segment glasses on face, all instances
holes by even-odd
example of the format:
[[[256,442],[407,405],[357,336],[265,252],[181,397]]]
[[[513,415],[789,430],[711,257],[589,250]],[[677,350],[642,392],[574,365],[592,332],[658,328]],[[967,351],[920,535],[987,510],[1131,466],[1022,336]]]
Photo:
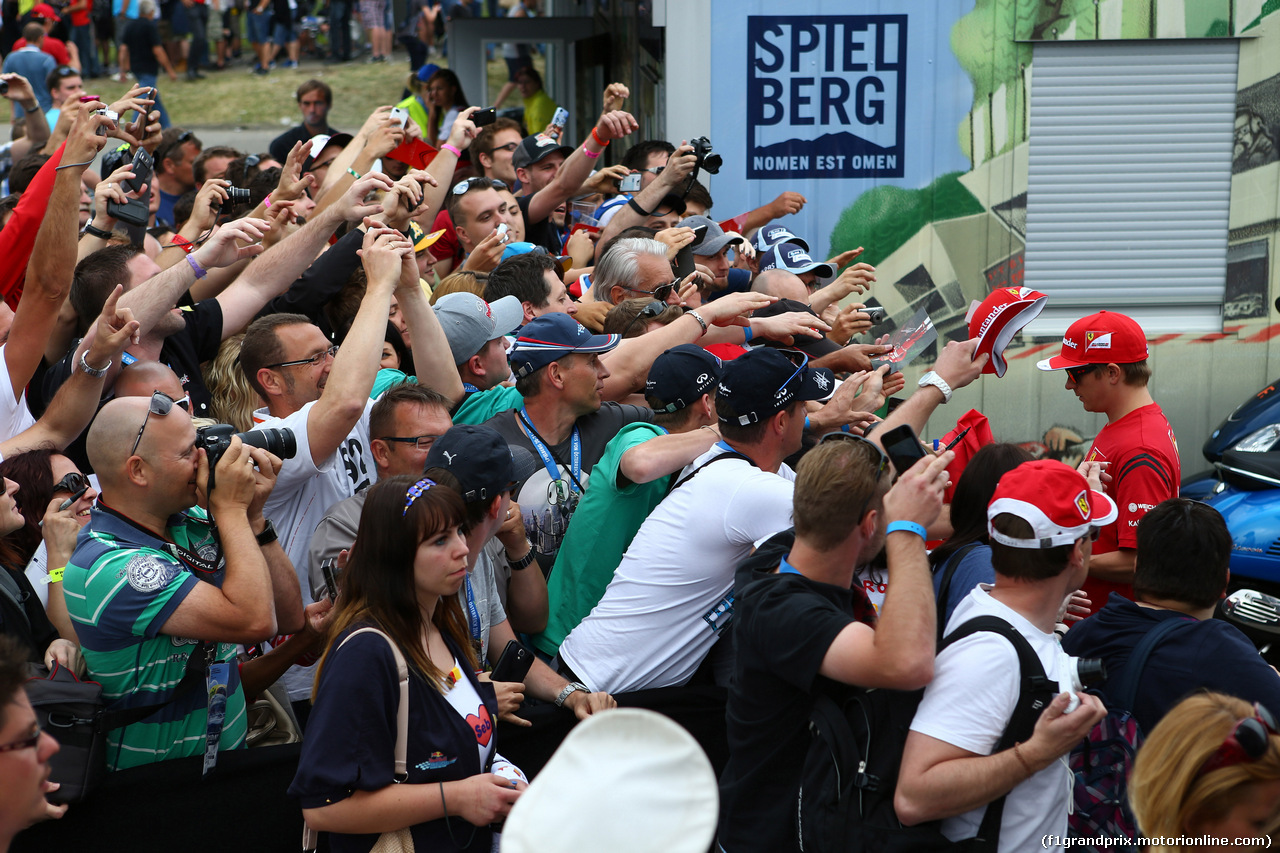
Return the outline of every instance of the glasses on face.
[[[501,180],[484,177],[472,177],[460,181],[454,185],[451,191],[452,195],[457,196],[461,196],[474,189],[478,189],[491,188],[504,191],[509,187]]]
[[[521,142],[512,142],[498,146],[494,146],[490,151],[490,153],[497,151],[501,151],[514,152],[519,146]]]
[[[336,357],[339,350],[339,345],[333,345],[326,349],[306,358],[265,365],[263,366],[270,369],[301,365],[305,364],[315,366],[322,364],[327,357]]]
[[[1097,365],[1087,365],[1078,367],[1067,367],[1065,371],[1073,384],[1079,385],[1083,379],[1096,371]]]
[[[3,753],[36,747],[40,740],[43,732],[37,722],[33,734],[23,739],[6,744],[0,746],[0,753]]]
[[[643,307],[636,317],[631,320],[620,337],[626,338],[631,329],[639,322],[655,318],[669,307],[663,299],[656,299]]]
[[[1255,762],[1263,758],[1270,747],[1270,735],[1277,735],[1276,724],[1274,719],[1267,709],[1256,702],[1253,706],[1254,715],[1238,722],[1221,745],[1206,761],[1196,776],[1202,776],[1211,772],[1238,764]]]
[[[153,394],[150,400],[148,411],[140,427],[130,452],[130,456],[135,455],[148,422],[151,415],[167,416],[178,402],[162,392],[157,390]],[[185,396],[181,402],[189,402],[189,398]]]
[[[660,166],[658,167],[651,167],[643,169],[642,171],[656,175],[662,174],[666,166]]]
[[[627,288],[633,292],[652,296],[656,300],[665,303],[666,301],[677,287],[680,282],[672,282],[667,284],[661,285],[651,291],[638,288]]]
[[[392,436],[382,437],[378,440],[414,445],[418,451],[427,451],[440,436],[439,434],[425,434],[413,437],[402,437]]]
[[[73,494],[89,489],[90,483],[86,475],[80,472],[76,471],[67,474],[53,486],[53,493],[66,492]]]

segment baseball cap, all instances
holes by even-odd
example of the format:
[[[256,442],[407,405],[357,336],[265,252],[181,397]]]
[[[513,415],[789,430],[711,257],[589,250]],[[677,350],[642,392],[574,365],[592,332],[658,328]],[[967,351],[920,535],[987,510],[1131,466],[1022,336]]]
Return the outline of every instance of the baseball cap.
[[[334,145],[344,148],[353,140],[353,135],[345,133],[338,133],[333,135],[319,134],[312,137],[308,140],[308,153],[302,164],[302,172],[306,172],[311,170],[317,157],[328,145]]]
[[[796,349],[801,351],[813,358],[819,358],[842,349],[839,345],[825,336],[815,338],[802,335],[793,335],[794,343],[789,345],[766,338],[761,339],[759,346]],[[816,312],[806,303],[790,299],[780,299],[753,312],[754,317],[769,317],[787,313],[804,312],[817,316]]]
[[[807,272],[815,272],[819,279],[832,279],[836,274],[836,268],[830,263],[814,261],[805,248],[795,243],[783,242],[772,247],[762,257],[758,268],[762,271],[770,269],[781,269],[798,275]]]
[[[682,344],[665,351],[656,359],[650,369],[645,387],[645,396],[660,404],[653,411],[669,413],[682,409],[699,399],[720,380],[723,372],[723,361],[695,344]]]
[[[512,169],[522,168],[535,164],[551,154],[559,152],[567,158],[574,151],[572,147],[561,145],[555,140],[542,134],[537,134],[523,139],[512,155]]]
[[[504,249],[500,262],[521,255],[530,253],[551,255],[543,246],[529,242],[515,242],[507,245]],[[567,272],[571,267],[573,258],[563,255],[552,255],[550,256],[558,262],[563,272]]]
[[[726,234],[718,223],[706,216],[694,215],[679,221],[678,227],[698,228],[706,225],[706,231],[701,241],[693,245],[693,254],[697,256],[713,256],[719,254],[728,244],[745,242],[741,236],[735,233]]]
[[[440,70],[440,66],[433,63],[426,63],[420,67],[416,73],[417,81],[425,83],[436,73]]]
[[[446,336],[455,364],[460,364],[476,354],[491,340],[509,334],[517,328],[523,320],[523,305],[515,295],[507,295],[490,304],[478,296],[468,292],[456,292],[440,297],[433,307],[439,322]]]
[[[1102,311],[1074,322],[1064,335],[1060,355],[1038,362],[1037,368],[1048,371],[1093,364],[1123,364],[1140,362],[1148,358],[1146,336],[1139,324],[1124,314]]]
[[[808,368],[808,355],[798,351],[787,351],[761,347],[749,351],[726,365],[717,389],[717,408],[720,421],[736,420],[742,427],[762,421],[787,408],[796,400],[820,400],[829,395],[834,387],[834,374],[827,368]],[[794,352],[794,361],[784,352]]]
[[[424,469],[441,468],[449,471],[460,482],[464,502],[490,501],[511,488],[514,480],[514,467],[509,446],[504,438],[493,428],[480,425],[463,424],[453,426],[433,443],[426,457]]]
[[[642,708],[620,708],[592,716],[575,726],[513,807],[502,831],[502,853],[526,853],[583,848],[607,850],[617,853],[702,853],[712,846],[718,814],[717,780],[704,751],[685,729],[662,714]]]
[[[414,252],[420,252],[430,247],[444,235],[446,229],[441,229],[427,234],[416,221],[411,220],[409,228],[410,232],[410,238],[413,243]]]
[[[45,20],[60,21],[61,19],[59,14],[52,6],[46,3],[40,3],[33,6],[31,10],[31,14],[33,18],[40,18]]]
[[[987,511],[990,539],[1010,547],[1028,549],[1044,549],[1071,544],[1088,534],[1091,528],[1104,526],[1115,521],[1118,515],[1117,507],[1106,494],[1092,490],[1084,476],[1060,461],[1043,459],[1024,463],[1004,474],[999,481]],[[997,516],[1007,513],[1025,520],[1033,528],[1033,539],[1019,539],[999,533],[990,522]]]
[[[620,335],[594,335],[569,315],[564,313],[550,313],[533,319],[523,327],[514,345],[508,353],[508,359],[517,378],[521,378],[567,355],[574,353],[603,353],[614,349],[622,339]]]
[[[967,317],[970,338],[979,338],[975,356],[985,353],[990,354],[990,359],[982,373],[993,373],[1002,377],[1006,371],[1007,364],[1003,357],[1004,350],[1015,335],[1042,311],[1048,299],[1044,294],[1027,287],[1009,287],[995,289],[980,303],[974,302]]]
[[[807,253],[810,249],[809,244],[784,226],[770,224],[763,227],[756,234],[752,242],[753,246],[759,254],[763,254],[776,245],[785,242],[801,246]]]

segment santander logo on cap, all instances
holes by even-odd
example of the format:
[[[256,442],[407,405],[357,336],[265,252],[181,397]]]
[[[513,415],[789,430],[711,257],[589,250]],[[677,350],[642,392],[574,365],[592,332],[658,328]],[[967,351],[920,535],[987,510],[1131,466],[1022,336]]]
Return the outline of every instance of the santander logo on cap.
[[[970,337],[979,339],[974,358],[984,353],[989,355],[990,359],[983,372],[1003,376],[1007,368],[1003,352],[1018,332],[1041,312],[1048,298],[1034,289],[1022,286],[995,289],[981,303],[973,302],[966,318]]]

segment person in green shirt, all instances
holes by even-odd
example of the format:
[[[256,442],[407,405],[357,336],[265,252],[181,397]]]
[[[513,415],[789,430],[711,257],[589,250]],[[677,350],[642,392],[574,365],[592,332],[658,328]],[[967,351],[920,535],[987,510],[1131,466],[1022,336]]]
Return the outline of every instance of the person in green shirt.
[[[433,308],[448,340],[451,352],[463,383],[464,397],[452,414],[454,424],[478,424],[503,411],[523,406],[523,398],[514,387],[501,384],[510,378],[511,372],[506,356],[506,335],[513,333],[524,321],[524,309],[519,299],[512,294],[489,303],[472,293],[459,292],[446,295],[437,300]]]
[[[557,103],[544,91],[541,75],[532,66],[526,66],[518,71],[515,77],[515,82],[521,93],[524,110],[524,123],[529,135],[535,135],[543,132],[551,121],[557,108]]]
[[[554,656],[563,640],[599,601],[629,544],[650,512],[665,497],[677,472],[708,451],[719,438],[713,395],[723,370],[720,359],[694,344],[683,344],[666,351],[652,364],[645,387],[646,401],[654,412],[654,422],[628,424],[610,441],[593,469],[590,484],[577,508],[562,543],[548,581],[549,615],[546,630],[532,638],[535,646],[545,655]]]

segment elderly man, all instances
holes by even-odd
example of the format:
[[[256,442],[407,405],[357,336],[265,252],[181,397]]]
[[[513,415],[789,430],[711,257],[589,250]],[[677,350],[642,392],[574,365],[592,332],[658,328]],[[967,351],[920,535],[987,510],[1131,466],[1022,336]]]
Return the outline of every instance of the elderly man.
[[[246,732],[245,694],[236,660],[237,647],[303,628],[302,605],[292,567],[261,511],[281,466],[277,458],[234,437],[215,467],[212,490],[208,455],[196,445],[196,431],[187,412],[159,391],[150,398],[115,399],[103,408],[89,432],[88,451],[103,492],[66,570],[64,588],[91,678],[101,683],[114,711],[138,710],[140,716],[108,734],[108,765],[112,770],[243,746]],[[203,497],[210,512],[197,506]]]

